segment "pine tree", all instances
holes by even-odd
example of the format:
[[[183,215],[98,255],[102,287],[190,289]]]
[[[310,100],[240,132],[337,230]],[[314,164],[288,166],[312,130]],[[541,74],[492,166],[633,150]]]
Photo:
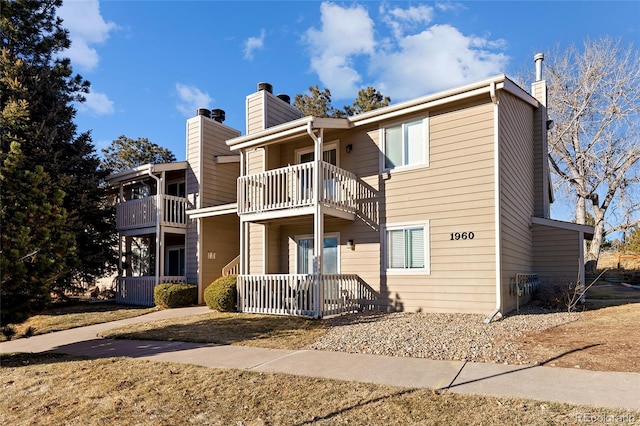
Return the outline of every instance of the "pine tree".
[[[7,1],[0,0],[0,25],[3,35],[0,41],[0,80],[2,124],[0,147],[0,164],[10,159],[5,174],[31,179],[36,186],[46,181],[48,199],[52,207],[49,211],[52,217],[43,219],[41,224],[60,228],[49,232],[73,235],[72,249],[58,253],[64,257],[55,260],[64,268],[52,267],[53,273],[47,281],[51,290],[63,290],[81,281],[88,282],[108,272],[115,262],[114,242],[116,237],[113,212],[104,204],[105,191],[103,183],[106,171],[102,170],[89,133],[77,134],[77,128],[73,121],[76,111],[73,103],[85,101],[83,95],[89,91],[90,83],[72,72],[70,61],[58,57],[70,44],[68,33],[62,26],[62,20],[56,17],[56,9],[62,4],[61,0],[36,1],[32,0]],[[4,181],[3,197],[22,201],[13,191],[25,190]],[[9,228],[2,226],[2,241],[13,239]],[[64,221],[59,220],[55,206],[64,211]]]
[[[321,90],[318,85],[309,87],[309,94],[296,94],[293,105],[306,116],[341,118],[354,115],[373,110],[389,105],[391,100],[389,96],[384,96],[374,88],[370,86],[365,89],[359,90],[358,95],[351,106],[344,106],[342,110],[334,108],[332,105],[330,90],[326,88]]]
[[[107,148],[102,150],[104,159],[102,164],[104,168],[113,173],[131,169],[142,165],[151,163],[156,164],[176,161],[175,155],[168,149],[151,142],[146,138],[130,139],[122,134],[118,139],[114,140]]]

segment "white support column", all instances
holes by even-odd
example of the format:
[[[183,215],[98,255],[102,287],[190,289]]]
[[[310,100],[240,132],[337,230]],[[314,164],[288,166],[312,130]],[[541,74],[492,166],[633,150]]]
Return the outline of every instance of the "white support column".
[[[314,141],[314,173],[313,177],[314,199],[314,260],[313,264],[314,268],[314,292],[317,303],[314,317],[319,317],[322,315],[324,298],[322,282],[321,278],[323,269],[323,252],[324,230],[324,215],[322,207],[320,203],[323,182],[322,181],[320,162],[322,159],[323,129],[320,129],[319,135]]]
[[[165,231],[162,225],[164,219],[165,201],[164,197],[165,191],[165,172],[163,171],[160,179],[157,183],[158,187],[157,192],[158,229],[158,243],[156,251],[156,284],[163,282],[164,272],[165,245],[164,241],[165,237]]]
[[[240,219],[240,233],[239,237],[240,247],[240,254],[239,252],[240,257],[239,270],[240,275],[244,275],[247,274],[247,270],[246,266],[247,262],[246,249],[247,244],[246,243],[246,222],[242,219]]]
[[[243,275],[247,274],[247,256],[246,249],[247,245],[246,240],[247,235],[246,230],[246,224],[244,220],[240,216],[240,230],[239,228],[240,236],[239,234],[240,241],[239,254],[240,258],[239,265],[239,274]],[[246,159],[245,150],[241,148],[240,153],[240,177],[245,176],[246,165],[245,163]],[[241,196],[241,189],[239,185],[237,185],[238,190],[237,201],[239,207],[244,201]]]

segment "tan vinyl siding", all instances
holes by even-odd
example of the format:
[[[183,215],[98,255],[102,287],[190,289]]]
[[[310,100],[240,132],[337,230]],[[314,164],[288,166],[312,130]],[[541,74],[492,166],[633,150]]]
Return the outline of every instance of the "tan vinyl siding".
[[[547,134],[547,115],[545,106],[542,105],[534,111],[533,135],[534,141],[534,174],[535,200],[534,204],[535,208],[534,212],[535,216],[539,217],[548,218],[550,214],[549,197],[550,186],[549,180]],[[546,101],[546,84],[543,82],[537,82],[532,85],[533,96],[544,104]]]
[[[532,107],[507,93],[501,92],[499,98],[500,168],[501,243],[502,287],[502,297],[503,311],[507,312],[516,308],[516,298],[511,289],[511,285],[517,273],[533,273],[533,245],[531,229],[531,218],[534,214],[534,191],[533,112]]]
[[[266,128],[264,120],[264,107],[263,109],[264,101],[265,91],[259,91],[246,97],[247,112],[246,123],[246,133],[249,134],[258,132]]]
[[[226,144],[226,140],[239,136],[239,132],[212,119],[202,118],[202,142],[201,155],[202,173],[201,196],[202,208],[236,202],[237,195],[236,188],[236,182],[239,175],[239,162],[227,163],[215,163],[215,156],[237,155],[236,151],[232,153]]]
[[[214,120],[201,116],[197,116],[187,120],[186,131],[186,154],[189,167],[186,180],[187,196],[191,204],[191,208],[202,208],[236,202],[236,180],[239,175],[239,163],[216,163],[213,158],[217,155],[234,155],[226,145],[226,140],[240,135],[240,132]],[[215,218],[189,220],[186,239],[186,272],[188,282],[199,284],[199,301],[202,302],[202,293],[212,277],[219,276],[223,266],[239,254],[239,249],[237,217],[235,219],[235,225],[227,223],[218,229],[215,224],[229,222],[229,219]],[[225,240],[225,247],[220,246],[218,241],[212,242],[211,237],[217,233]],[[208,251],[216,252],[216,260],[206,259]]]
[[[265,229],[267,241],[267,269],[266,273],[272,274],[281,273],[287,273],[285,272],[281,272],[280,267],[280,226],[276,224],[267,224]]]
[[[266,128],[272,127],[281,124],[303,117],[302,116],[301,112],[291,105],[283,101],[273,94],[266,92],[264,99],[266,103]]]
[[[200,198],[198,195],[200,191],[200,181],[199,177],[201,172],[201,156],[200,131],[201,127],[200,123],[201,119],[199,116],[188,119],[186,126],[186,159],[190,165],[187,171],[186,186],[187,196],[193,208],[200,208]]]
[[[188,220],[187,233],[185,239],[185,255],[186,257],[185,270],[187,282],[193,284],[199,284],[199,234],[200,236],[199,227],[199,220],[190,219]]]
[[[380,213],[383,225],[429,221],[430,271],[428,275],[407,275],[383,274],[380,289],[393,307],[411,311],[422,310],[442,312],[464,312],[489,313],[495,306],[495,263],[493,109],[491,103],[481,103],[447,111],[430,113],[429,134],[429,166],[402,171],[391,171],[388,178],[384,174],[380,186]],[[455,232],[474,232],[474,239],[452,241],[450,235]],[[380,238],[387,238],[383,231]]]
[[[248,174],[255,174],[263,172],[265,169],[265,148],[259,148],[246,152],[246,165],[247,163],[246,172]]]
[[[533,224],[534,254],[534,265],[535,271],[542,280],[549,282],[564,283],[575,282],[579,275],[581,245],[582,243],[579,232],[555,227]]]
[[[260,224],[248,223],[248,238],[249,262],[248,266],[249,274],[264,274],[265,270],[264,255],[265,257],[264,246],[265,237],[264,232],[264,225]]]
[[[189,164],[186,175],[186,184],[187,198],[191,204],[191,208],[200,208],[200,180],[199,178],[201,170],[200,160],[201,156],[200,137],[200,117],[194,117],[186,121],[186,159]],[[199,255],[198,251],[199,239],[198,221],[189,219],[188,222],[185,246],[186,261],[185,270],[188,282],[194,284],[198,283],[198,273]]]
[[[203,302],[203,293],[205,288],[213,281],[221,276],[223,267],[227,265],[230,261],[237,257],[239,253],[239,217],[235,214],[231,214],[200,219],[202,223],[201,234],[202,237],[201,248],[202,257],[199,284],[199,302]],[[209,259],[208,252],[215,253],[215,259]]]
[[[261,90],[246,97],[247,115],[247,134],[255,133],[265,129],[297,119],[302,117],[302,114],[293,106],[283,101],[267,91]]]

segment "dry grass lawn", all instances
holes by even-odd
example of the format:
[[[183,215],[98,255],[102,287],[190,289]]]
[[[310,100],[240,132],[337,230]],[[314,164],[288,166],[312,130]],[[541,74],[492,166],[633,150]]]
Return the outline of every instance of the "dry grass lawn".
[[[640,303],[629,303],[583,312],[579,320],[537,333],[528,334],[519,342],[520,350],[526,351],[530,359],[541,363],[551,359],[544,365],[604,371],[617,371],[640,372]]]
[[[113,329],[101,334],[102,337],[115,338],[173,341],[183,341],[203,343],[230,344],[283,349],[301,349],[314,342],[325,330],[326,324],[322,321],[294,317],[235,313],[224,313],[212,311],[211,313],[192,317],[187,317],[136,324]]]
[[[328,425],[342,424],[365,425],[452,425],[456,424],[477,425],[556,425],[577,423],[578,415],[586,413],[597,416],[618,416],[613,418],[639,420],[637,413],[517,399],[465,396],[449,393],[438,394],[431,391],[283,375],[207,368],[189,365],[116,358],[90,360],[60,355],[17,354],[3,356],[0,369],[0,384],[3,396],[0,400],[0,425],[162,425],[204,424],[223,425]]]
[[[21,337],[30,327],[35,335],[42,334],[95,324],[119,320],[133,317],[156,311],[158,308],[144,308],[120,305],[113,303],[79,303],[75,304],[51,308],[31,317],[21,324],[12,325],[16,332],[15,338]],[[0,334],[0,341],[5,341],[6,339],[4,335]]]

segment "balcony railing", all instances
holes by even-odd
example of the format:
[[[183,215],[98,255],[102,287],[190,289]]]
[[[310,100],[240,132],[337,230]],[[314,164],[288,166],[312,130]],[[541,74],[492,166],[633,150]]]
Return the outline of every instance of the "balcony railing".
[[[271,170],[261,173],[243,176],[238,179],[238,214],[262,213],[268,211],[314,206],[316,194],[313,184],[316,163],[310,162]],[[321,187],[319,203],[350,213],[355,213],[357,208],[357,195],[358,183],[355,175],[324,161],[319,161]]]
[[[116,210],[117,226],[118,230],[124,230],[140,228],[153,227],[157,225],[157,217],[158,195],[154,195],[139,199],[127,201],[123,203],[119,203]],[[162,195],[162,201],[161,206],[163,206],[162,217],[162,224],[165,225],[179,227],[186,227],[186,212],[188,205],[188,200],[185,198],[167,195]]]
[[[318,281],[322,287],[322,294],[317,287],[313,275],[303,274],[272,274],[268,275],[238,275],[238,309],[243,312],[315,317],[361,311],[372,308],[376,299],[374,292],[355,275],[351,274],[329,274],[321,275]],[[322,299],[322,303],[318,303],[318,299]]]
[[[156,283],[156,276],[141,276],[139,277],[118,277],[116,283],[116,302],[123,304],[143,306],[155,306],[154,295],[154,290]],[[161,283],[182,283],[186,282],[186,276],[162,276],[159,281]]]

